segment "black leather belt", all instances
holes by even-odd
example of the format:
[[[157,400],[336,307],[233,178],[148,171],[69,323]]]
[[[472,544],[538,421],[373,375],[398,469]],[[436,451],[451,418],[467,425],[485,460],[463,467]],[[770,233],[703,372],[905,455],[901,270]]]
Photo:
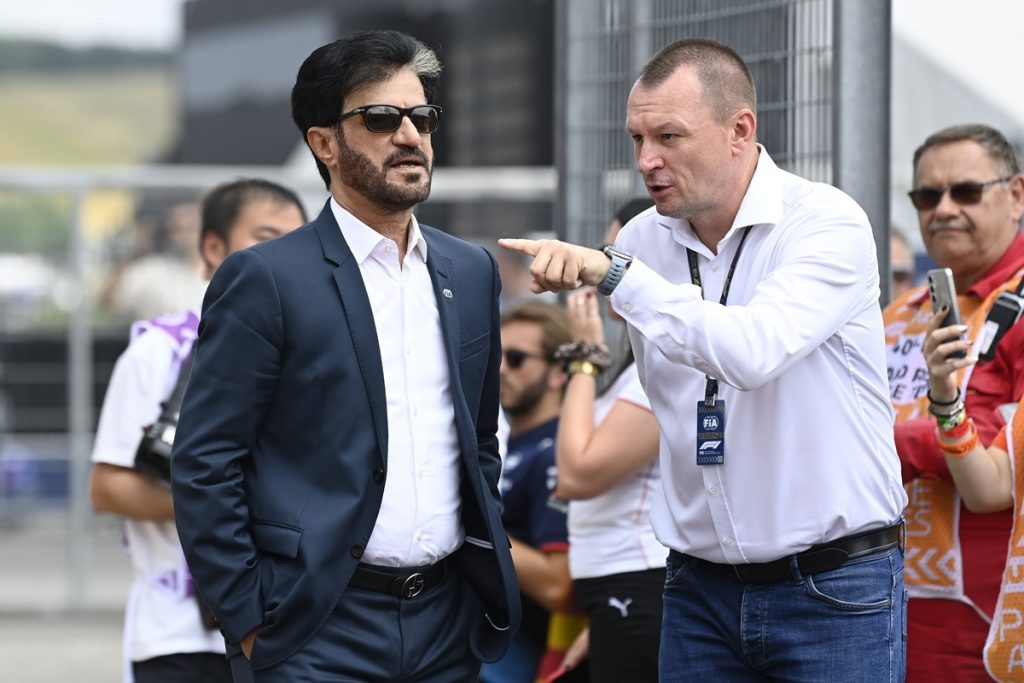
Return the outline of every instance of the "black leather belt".
[[[901,542],[902,521],[890,526],[856,534],[813,546],[795,556],[801,574],[809,575],[837,569],[850,559],[896,547]],[[774,561],[764,563],[732,565],[715,563],[695,558],[700,566],[734,576],[744,583],[763,584],[783,582],[794,578],[791,566],[791,555]]]
[[[350,587],[393,595],[400,598],[411,599],[440,584],[445,577],[447,560],[440,561],[429,567],[419,570],[391,569],[383,567],[373,567],[363,564],[358,565],[349,583]]]

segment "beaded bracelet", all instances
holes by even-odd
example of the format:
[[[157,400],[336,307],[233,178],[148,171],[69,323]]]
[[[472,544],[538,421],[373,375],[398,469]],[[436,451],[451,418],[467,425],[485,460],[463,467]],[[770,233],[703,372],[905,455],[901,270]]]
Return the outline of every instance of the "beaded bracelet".
[[[980,440],[976,431],[964,441],[956,445],[947,445],[940,442],[940,448],[947,457],[962,458],[980,446]]]

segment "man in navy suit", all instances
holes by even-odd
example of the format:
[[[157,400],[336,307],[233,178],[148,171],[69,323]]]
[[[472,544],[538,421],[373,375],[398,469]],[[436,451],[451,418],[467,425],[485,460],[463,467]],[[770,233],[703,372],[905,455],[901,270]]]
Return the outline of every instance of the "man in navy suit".
[[[196,585],[218,618],[236,681],[475,681],[481,662],[501,658],[520,619],[518,589],[499,510],[497,425],[500,354],[498,267],[489,252],[418,223],[412,209],[429,195],[432,166],[431,134],[438,128],[441,109],[429,103],[442,68],[433,52],[413,37],[391,31],[356,33],[314,51],[300,67],[292,95],[293,118],[303,134],[331,196],[318,218],[290,235],[233,255],[222,264],[205,297],[193,377],[184,401],[173,456],[173,490],[177,527]]]

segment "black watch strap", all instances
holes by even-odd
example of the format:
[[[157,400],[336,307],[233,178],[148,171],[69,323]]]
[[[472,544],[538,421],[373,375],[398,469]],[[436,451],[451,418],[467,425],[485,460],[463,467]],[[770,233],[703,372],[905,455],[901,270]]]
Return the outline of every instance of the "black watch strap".
[[[611,295],[622,279],[633,260],[632,256],[621,251],[617,250],[610,246],[605,246],[602,251],[611,261],[608,271],[604,278],[597,286],[597,291],[602,295],[607,296]]]

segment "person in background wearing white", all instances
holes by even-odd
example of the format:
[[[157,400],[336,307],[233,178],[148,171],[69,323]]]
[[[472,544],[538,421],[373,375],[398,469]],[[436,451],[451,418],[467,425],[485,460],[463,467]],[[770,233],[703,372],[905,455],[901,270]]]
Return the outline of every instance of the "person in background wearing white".
[[[174,512],[169,485],[134,468],[143,430],[161,414],[161,404],[171,394],[196,338],[199,316],[194,310],[135,323],[132,328],[130,345],[117,361],[105,396],[92,456],[91,499],[97,511],[125,518],[125,537],[135,574],[125,614],[125,680],[140,683],[211,683],[231,680],[222,633],[202,623],[199,603],[174,525]],[[230,182],[213,189],[203,201],[200,250],[209,278],[229,254],[297,229],[307,219],[299,199],[290,190],[260,178]]]
[[[597,291],[587,287],[567,296],[566,307],[574,342],[567,351],[570,375],[560,417],[557,443],[558,495],[569,500],[569,565],[576,592],[590,623],[563,660],[564,669],[574,668],[584,656],[588,659],[591,683],[657,683],[664,579],[667,550],[656,538],[649,519],[650,505],[660,486],[658,425],[642,387],[628,339],[613,375],[606,379],[603,391],[597,390],[604,368],[586,357],[592,350],[607,353]],[[653,204],[648,198],[627,202],[611,223],[605,242],[613,244],[622,225]],[[609,307],[609,317],[620,319]]]

